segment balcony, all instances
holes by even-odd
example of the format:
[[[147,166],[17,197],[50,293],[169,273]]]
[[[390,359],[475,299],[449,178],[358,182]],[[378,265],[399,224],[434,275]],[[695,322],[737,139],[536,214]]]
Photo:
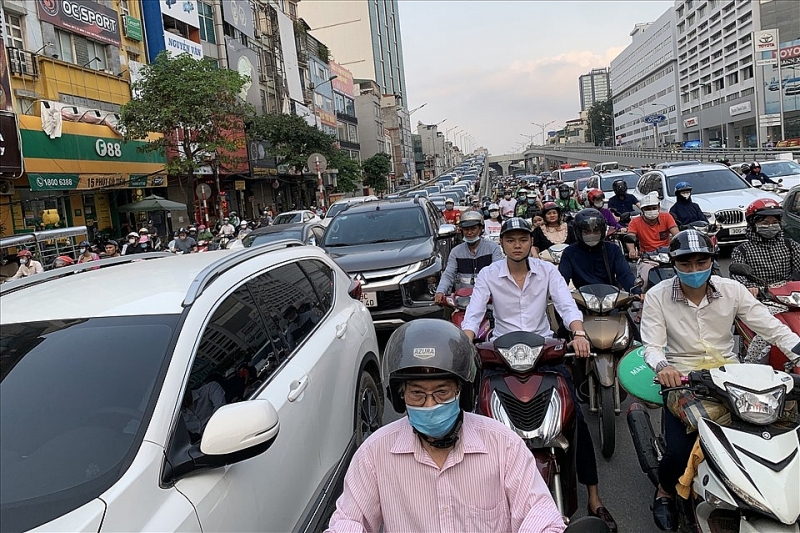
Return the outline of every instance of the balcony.
[[[17,48],[9,47],[7,50],[9,69],[12,76],[23,76],[38,77],[39,72],[38,65],[36,61],[36,57],[32,52]]]
[[[358,124],[358,120],[356,116],[348,114],[344,112],[336,111],[336,117],[342,120],[342,121],[357,125]]]

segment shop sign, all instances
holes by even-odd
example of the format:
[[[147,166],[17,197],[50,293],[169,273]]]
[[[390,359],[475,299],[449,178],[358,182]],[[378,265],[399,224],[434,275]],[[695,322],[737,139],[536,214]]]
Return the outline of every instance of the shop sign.
[[[222,4],[223,17],[225,21],[252,39],[254,38],[254,22],[252,9],[248,0],[224,0]]]
[[[124,20],[124,24],[125,36],[131,40],[140,41],[143,39],[142,24],[140,20],[136,18],[129,15],[126,15],[123,20]]]
[[[119,47],[121,43],[117,12],[96,2],[85,0],[36,0],[37,10],[40,20],[68,30],[93,40]]]
[[[759,52],[778,51],[778,32],[775,28],[770,30],[754,31],[754,38],[756,49]]]
[[[685,119],[684,118],[683,124],[685,128],[688,128],[693,127],[698,125],[699,121],[697,116],[693,117],[692,117]]]
[[[202,47],[200,44],[169,32],[165,32],[165,46],[168,53],[172,56],[176,56],[185,53],[189,54],[195,59],[200,61],[203,57],[203,52]]]
[[[16,114],[4,111],[0,111],[0,174],[9,177],[17,177],[22,175],[24,169],[19,132]]]
[[[730,106],[729,110],[730,116],[734,116],[746,113],[751,111],[751,101],[747,101],[741,103]]]
[[[249,158],[252,164],[254,175],[257,169],[276,169],[277,165],[276,159],[270,152],[270,144],[264,141],[251,141],[249,144]],[[260,174],[269,174],[266,172],[260,172]]]
[[[161,13],[166,15],[172,18],[186,23],[194,28],[199,28],[199,17],[197,7],[197,3],[193,0],[160,0]]]
[[[44,173],[42,174],[29,174],[28,179],[32,191],[64,190],[85,190],[139,188],[164,187],[168,185],[166,177],[158,175],[154,176],[131,175],[125,174],[50,174]]]

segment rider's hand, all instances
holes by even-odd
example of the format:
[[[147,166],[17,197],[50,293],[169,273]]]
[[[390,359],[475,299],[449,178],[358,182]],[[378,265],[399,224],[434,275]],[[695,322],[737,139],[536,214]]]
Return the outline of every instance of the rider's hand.
[[[435,295],[434,299],[435,303],[441,305],[445,303],[445,296],[442,292],[437,292]]]
[[[532,247],[530,253],[530,257],[532,257],[537,259],[541,258],[540,257],[537,251]]]
[[[589,341],[584,337],[578,337],[574,338],[567,346],[572,348],[578,358],[584,358],[589,357],[591,350],[591,345]]]
[[[759,291],[760,290],[756,287],[748,287],[748,291],[755,297],[758,297]]]
[[[682,374],[678,371],[672,366],[665,366],[657,375],[658,379],[662,386],[669,387],[677,387],[681,386],[681,380]]]
[[[638,255],[638,250],[635,248],[629,250],[629,258],[634,260],[638,259],[639,253]]]

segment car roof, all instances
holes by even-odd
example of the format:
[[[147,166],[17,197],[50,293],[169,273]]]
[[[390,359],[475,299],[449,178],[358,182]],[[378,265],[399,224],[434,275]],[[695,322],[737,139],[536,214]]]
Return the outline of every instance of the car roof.
[[[301,213],[312,212],[309,210],[296,210],[294,211],[282,212],[275,216],[303,214]]]
[[[319,222],[315,221],[305,223],[301,222],[282,224],[275,226],[269,226],[253,230],[249,235],[251,237],[268,234],[289,231],[298,229],[302,229],[307,226],[315,226],[313,225],[323,226]]]
[[[349,215],[380,210],[395,210],[418,206],[421,206],[427,199],[423,197],[416,198],[402,198],[396,199],[365,202],[351,207],[347,209],[347,214]]]
[[[340,199],[330,205],[358,203],[369,201],[374,201],[378,199],[375,195],[370,195],[368,196],[361,196],[345,198]]]
[[[727,169],[733,171],[723,164],[717,163],[702,163],[698,164],[688,165],[656,169],[657,171],[661,172],[666,176],[673,176],[714,170]]]

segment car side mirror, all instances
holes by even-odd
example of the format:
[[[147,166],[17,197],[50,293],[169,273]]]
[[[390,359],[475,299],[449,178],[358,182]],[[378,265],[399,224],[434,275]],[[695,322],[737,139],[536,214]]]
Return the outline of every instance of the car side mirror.
[[[438,233],[438,237],[450,237],[455,235],[457,231],[456,226],[452,224],[443,224],[439,226]]]

